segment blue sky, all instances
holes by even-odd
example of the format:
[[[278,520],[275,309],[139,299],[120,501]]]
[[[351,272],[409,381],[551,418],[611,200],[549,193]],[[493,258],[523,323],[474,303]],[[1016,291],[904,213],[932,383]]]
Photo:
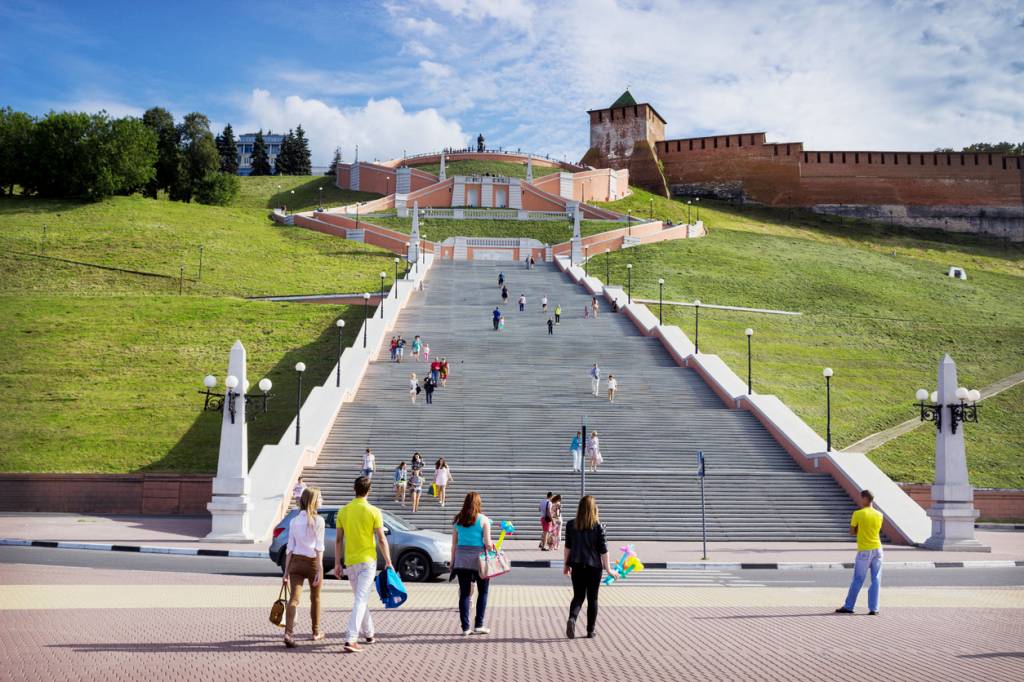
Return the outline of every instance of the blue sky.
[[[204,111],[218,128],[231,121],[238,133],[259,127],[281,130],[302,123],[312,137],[315,163],[326,163],[337,144],[349,160],[357,143],[364,159],[464,144],[481,131],[490,143],[578,159],[589,145],[585,110],[610,104],[628,84],[639,101],[650,101],[668,121],[669,138],[714,133],[766,131],[772,141],[801,141],[816,149],[926,149],[1024,137],[1024,1],[974,1],[716,2],[580,0],[404,0],[400,2],[145,2],[0,0],[0,104],[40,115],[51,109],[107,110],[116,115],[138,114],[149,106],[162,105],[178,115]]]

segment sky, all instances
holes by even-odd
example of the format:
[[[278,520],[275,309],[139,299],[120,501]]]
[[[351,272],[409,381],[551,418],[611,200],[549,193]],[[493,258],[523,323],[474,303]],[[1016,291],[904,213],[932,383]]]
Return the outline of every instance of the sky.
[[[314,164],[327,165],[336,146],[351,161],[356,144],[364,161],[469,144],[481,132],[491,147],[517,148],[576,161],[589,144],[587,109],[606,108],[628,87],[639,102],[650,102],[667,121],[666,138],[765,131],[770,142],[803,141],[807,150],[929,150],[983,141],[1024,140],[1024,0],[897,0],[694,2],[679,0],[442,0],[278,2],[225,0],[154,2],[0,0],[0,104],[37,115],[65,109],[139,115],[150,106],[163,106],[179,117],[196,110],[207,114],[216,130],[231,122],[236,134],[261,128],[281,132],[301,124],[310,138]]]

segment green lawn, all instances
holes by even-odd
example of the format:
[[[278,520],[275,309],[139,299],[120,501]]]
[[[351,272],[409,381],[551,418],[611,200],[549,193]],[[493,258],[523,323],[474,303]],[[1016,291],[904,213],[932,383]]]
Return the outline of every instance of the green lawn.
[[[1021,461],[1024,456],[1024,422],[1021,418],[1021,405],[1024,401],[1024,385],[1019,385],[980,403],[978,409],[979,423],[964,425],[966,449],[972,484],[979,487],[1003,487],[1024,488],[1024,468]],[[885,444],[871,453],[870,457],[898,481],[930,483],[934,480],[935,429],[933,424],[926,422],[913,431]]]
[[[329,208],[379,198],[379,194],[339,189],[334,183],[334,176],[244,176],[239,178],[241,182],[241,191],[231,205],[239,208],[270,209],[285,206],[291,212],[314,210],[319,206],[320,194],[319,188],[323,188],[322,196],[324,205]]]
[[[838,448],[914,416],[913,393],[917,387],[934,387],[938,362],[946,351],[957,360],[962,384],[977,388],[1024,368],[1024,266],[1021,249],[990,242],[947,241],[891,232],[881,226],[852,224],[804,215],[797,224],[766,209],[742,210],[716,204],[700,210],[711,234],[703,239],[667,242],[611,254],[609,262],[613,283],[625,282],[625,263],[633,263],[634,297],[658,298],[657,278],[665,278],[665,299],[799,311],[801,318],[702,309],[699,345],[704,352],[718,353],[742,378],[746,373],[746,326],[754,328],[754,387],[758,392],[777,394],[822,435],[825,430],[824,366],[833,367],[833,445]],[[1012,434],[971,457],[972,472],[995,471],[1000,473],[989,485],[1014,485],[1024,473],[1024,458]],[[666,323],[677,324],[693,337],[694,309],[666,306]],[[686,220],[686,204],[655,197],[655,217]],[[648,206],[651,195],[637,189],[632,197],[608,205],[619,212]],[[961,282],[944,276],[950,264],[965,265],[970,279]],[[907,471],[891,467],[898,454],[876,460],[898,480]],[[1015,434],[1021,434],[1024,410],[1017,408]],[[590,266],[603,278],[603,255]]]
[[[526,174],[526,164],[496,161],[459,160],[455,161],[446,161],[446,175],[450,177],[456,175],[482,175],[487,174],[510,177],[525,178]],[[560,168],[542,166],[538,164],[533,164],[533,173],[535,178],[559,172]],[[415,166],[421,170],[437,175],[440,170],[440,163]]]
[[[242,296],[364,290],[378,287],[377,273],[391,263],[391,254],[370,246],[268,221],[265,208],[213,207],[124,196],[89,205],[13,197],[0,199],[0,340],[0,411],[5,438],[0,441],[0,471],[215,471],[220,415],[201,412],[201,377],[212,372],[223,382],[230,345],[239,337],[249,352],[250,383],[268,375],[274,382],[272,410],[250,427],[250,455],[255,457],[263,443],[276,442],[294,414],[295,361],[307,363],[304,393],[324,380],[336,357],[335,321],[340,316],[349,317],[346,344],[358,330],[362,310],[333,306],[245,301]],[[179,264],[187,266],[183,295],[178,295]],[[198,280],[198,245],[204,245],[202,280]]]
[[[476,220],[425,219],[420,219],[421,234],[431,241],[441,241],[453,236],[476,237],[510,237],[533,238],[547,244],[556,244],[572,239],[572,225],[567,221]],[[411,232],[411,218],[402,218],[372,214],[364,216],[367,221],[383,227],[387,227],[407,233]],[[623,227],[624,223],[609,221],[583,220],[581,224],[581,234],[585,236]]]

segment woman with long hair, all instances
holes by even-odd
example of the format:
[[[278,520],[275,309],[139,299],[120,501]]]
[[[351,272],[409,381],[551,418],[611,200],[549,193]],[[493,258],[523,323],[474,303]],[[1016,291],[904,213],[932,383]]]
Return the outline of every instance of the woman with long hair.
[[[598,609],[598,596],[603,570],[611,574],[605,530],[599,519],[599,512],[594,496],[587,495],[580,499],[576,517],[568,522],[565,531],[564,558],[564,575],[571,577],[573,592],[566,628],[566,635],[570,640],[575,637],[576,620],[585,598],[587,602],[587,638],[594,638]]]
[[[491,538],[491,520],[482,513],[482,503],[480,495],[475,490],[466,494],[461,511],[454,517],[452,539],[453,574],[459,581],[459,609],[461,629],[464,637],[473,634],[489,634],[490,630],[484,624],[489,588],[489,579],[481,578],[479,572],[479,558],[482,553],[492,551],[493,545]],[[477,586],[477,598],[474,625],[471,630],[469,616],[473,583]]]
[[[440,506],[444,508],[446,501],[446,489],[448,484],[454,481],[454,479],[447,464],[445,459],[442,457],[435,462],[435,470],[434,483],[437,487]]]
[[[295,613],[301,597],[303,582],[308,580],[310,584],[312,635],[314,642],[325,637],[320,627],[320,595],[323,578],[323,564],[325,519],[317,513],[322,498],[318,488],[306,488],[300,498],[300,512],[290,520],[283,582],[290,583],[290,596],[286,610],[285,645],[290,648],[296,646],[293,636]]]

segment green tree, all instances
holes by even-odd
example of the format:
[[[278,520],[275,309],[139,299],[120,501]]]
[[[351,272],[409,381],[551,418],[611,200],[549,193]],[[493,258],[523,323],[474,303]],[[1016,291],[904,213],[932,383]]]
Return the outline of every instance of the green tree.
[[[977,143],[964,147],[962,151],[967,152],[984,152],[999,153],[1007,155],[1019,155],[1024,154],[1024,142],[1016,143],[1006,141],[997,143]]]
[[[325,175],[330,176],[337,176],[337,166],[342,163],[341,147],[336,147],[334,152],[334,156],[330,165]]]
[[[293,140],[293,157],[292,174],[297,175],[312,175],[311,154],[309,144],[301,124],[297,126]]]
[[[21,185],[31,160],[30,154],[33,134],[34,118],[23,112],[19,112],[8,107],[0,109],[0,195],[4,195],[5,187],[8,193],[13,194],[15,184]]]
[[[212,205],[227,205],[237,196],[240,190],[241,182],[234,173],[216,172],[207,174],[197,185],[195,195],[197,203]]]
[[[262,129],[260,129],[255,136],[250,164],[251,166],[251,175],[257,176],[262,175],[271,175],[272,171],[267,148],[263,134]]]
[[[102,125],[97,128],[97,144],[101,157],[105,161],[99,170],[97,181],[97,189],[102,191],[101,196],[116,194],[126,195],[144,191],[156,175],[156,164],[158,157],[158,136],[139,119],[127,117],[110,121],[108,125]]]
[[[143,114],[142,122],[157,135],[157,159],[155,165],[156,172],[152,180],[148,183],[144,193],[148,196],[155,198],[160,190],[169,191],[178,184],[179,161],[180,153],[179,149],[180,135],[172,114],[162,107],[152,107]]]
[[[279,150],[274,163],[274,175],[294,175],[295,156],[294,137],[293,131],[289,130],[283,137]]]
[[[232,126],[229,122],[225,127],[221,135],[216,136],[216,144],[219,152],[220,160],[220,170],[225,173],[234,174],[238,172],[238,160],[237,141],[234,135]]]
[[[195,112],[186,115],[179,127],[180,146],[180,155],[178,181],[172,190],[170,198],[189,202],[197,190],[199,185],[208,174],[218,172],[220,167],[220,158],[213,135],[210,130],[208,118],[203,114]]]

